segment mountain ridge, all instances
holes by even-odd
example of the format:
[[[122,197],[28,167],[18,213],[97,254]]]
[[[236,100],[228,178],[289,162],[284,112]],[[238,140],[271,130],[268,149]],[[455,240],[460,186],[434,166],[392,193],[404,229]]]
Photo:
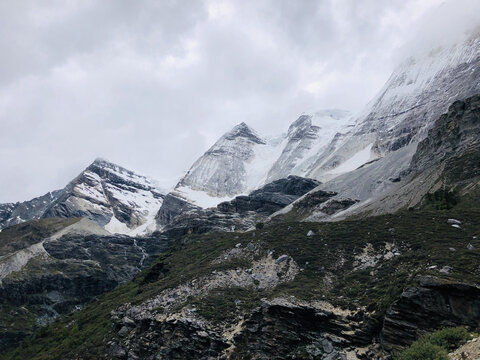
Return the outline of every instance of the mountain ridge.
[[[2,228],[33,219],[52,217],[60,217],[67,218],[84,216],[96,222],[113,233],[141,233],[155,230],[154,217],[161,205],[164,196],[153,181],[142,175],[133,172],[101,158],[98,158],[63,188],[34,199],[20,203],[12,204],[0,204],[0,228]]]

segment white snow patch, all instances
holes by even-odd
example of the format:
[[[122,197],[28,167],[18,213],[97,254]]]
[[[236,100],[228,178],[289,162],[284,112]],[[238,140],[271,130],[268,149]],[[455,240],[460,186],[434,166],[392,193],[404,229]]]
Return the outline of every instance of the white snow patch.
[[[258,145],[253,148],[254,154],[250,160],[245,163],[246,179],[246,187],[248,193],[264,185],[267,177],[268,171],[280,156],[288,141],[287,137],[282,140],[279,138],[274,138],[265,145]]]
[[[358,152],[351,157],[333,170],[329,171],[330,174],[341,174],[349,172],[354,170],[363,165],[369,161],[373,159],[371,152],[372,147],[374,143],[371,143],[363,149]]]
[[[124,223],[119,221],[115,216],[112,216],[112,217],[109,223],[105,225],[105,229],[111,233],[114,234],[127,234],[130,232],[130,228]]]
[[[213,196],[204,191],[200,191],[192,189],[186,186],[181,186],[176,188],[175,192],[183,198],[188,201],[194,204],[203,208],[207,208],[214,207],[220,203],[226,201],[230,201],[235,197],[228,197],[230,196],[223,197],[219,197]]]

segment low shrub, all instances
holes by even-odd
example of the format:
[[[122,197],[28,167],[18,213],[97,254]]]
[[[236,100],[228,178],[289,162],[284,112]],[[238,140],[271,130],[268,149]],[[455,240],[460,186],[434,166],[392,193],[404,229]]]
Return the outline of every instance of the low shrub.
[[[424,341],[441,347],[447,350],[447,351],[451,351],[456,349],[470,338],[470,334],[465,328],[461,327],[457,327],[453,328],[446,328],[435,332],[425,337]]]
[[[396,357],[396,360],[449,360],[448,355],[446,350],[439,346],[426,342],[421,341],[417,341],[411,345],[411,346]]]
[[[466,329],[462,327],[457,327],[453,328],[446,328],[432,333],[423,337],[415,342],[408,348],[396,356],[396,360],[448,360],[448,352],[453,351],[467,341],[470,337],[470,335]]]

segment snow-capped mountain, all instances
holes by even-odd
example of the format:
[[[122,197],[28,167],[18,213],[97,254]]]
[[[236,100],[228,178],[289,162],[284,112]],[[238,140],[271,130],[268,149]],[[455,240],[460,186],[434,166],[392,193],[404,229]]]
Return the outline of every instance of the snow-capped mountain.
[[[268,140],[261,137],[252,129],[243,122],[225,134],[202,156],[197,160],[176,187],[176,192],[192,200],[198,205],[202,207],[212,206],[221,201],[230,199],[236,195],[258,187],[264,179],[266,174],[266,169],[276,158],[281,150],[279,139]]]
[[[409,166],[417,145],[423,139],[438,117],[447,111],[450,104],[459,99],[465,99],[480,92],[480,34],[476,33],[462,41],[448,47],[438,47],[415,57],[410,57],[397,68],[378,95],[369,103],[364,111],[355,117],[355,128],[333,147],[322,154],[306,176],[329,182],[322,187],[361,200],[366,200],[392,187],[392,179],[399,179]]]
[[[480,35],[476,33],[463,41],[448,47],[439,47],[406,60],[397,68],[379,93],[360,114],[352,116],[347,112],[339,110],[328,110],[301,116],[289,127],[287,134],[268,141],[242,123],[223,136],[197,161],[171,194],[179,200],[201,207],[209,207],[240,194],[244,194],[271,181],[293,175],[313,178],[326,183],[322,187],[355,199],[364,200],[391,187],[393,179],[397,179],[408,167],[417,145],[426,135],[433,123],[448,107],[454,100],[466,98],[480,92]]]
[[[23,203],[0,205],[2,222],[0,224],[4,227],[37,218],[56,217],[87,217],[103,227],[109,232],[136,235],[155,230],[155,216],[163,201],[164,196],[153,180],[133,172],[102,159],[97,159],[63,189]]]
[[[183,212],[197,208],[206,208],[213,207],[222,202],[230,200],[239,194],[246,194],[270,182],[293,175],[304,176],[314,162],[318,153],[324,151],[333,138],[342,138],[351,126],[351,116],[348,111],[335,109],[318,111],[312,114],[303,114],[290,126],[287,133],[271,138],[262,137],[244,123],[238,125],[224,135],[202,156],[195,162],[183,179],[181,179],[173,191],[168,194],[157,217],[158,222],[162,225],[168,224],[176,216]]]
[[[456,100],[465,98],[480,92],[480,34],[476,33],[462,42],[446,47],[437,47],[414,57],[410,57],[398,66],[380,92],[355,119],[356,125],[349,137],[345,139],[336,151],[320,157],[308,175],[316,178],[320,178],[358,153],[370,149],[370,160],[387,155],[411,144],[416,144],[423,139],[435,120],[448,109],[448,106]]]
[[[227,201],[240,194],[246,194],[272,181],[292,175],[302,176],[308,171],[318,152],[322,151],[338,133],[348,131],[350,112],[342,110],[324,110],[311,114],[303,114],[290,126],[287,133],[271,138],[262,137],[244,123],[238,125],[224,135],[202,156],[196,161],[171,194],[192,204],[204,208],[214,206],[223,201]]]

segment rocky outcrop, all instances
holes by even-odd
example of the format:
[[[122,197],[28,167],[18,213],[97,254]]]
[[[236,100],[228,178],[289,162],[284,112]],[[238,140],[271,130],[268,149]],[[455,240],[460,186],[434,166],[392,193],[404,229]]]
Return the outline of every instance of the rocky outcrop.
[[[172,223],[176,217],[184,213],[194,210],[200,210],[201,208],[176,195],[172,193],[168,193],[165,197],[161,207],[156,215],[156,219],[157,223],[161,226],[167,225]]]
[[[236,212],[241,214],[249,211],[253,211],[265,215],[269,215],[277,211],[291,203],[303,195],[320,185],[320,182],[313,179],[309,179],[291,175],[287,178],[274,181],[252,192],[247,196],[237,196],[234,200],[227,202],[221,203],[216,207],[220,212],[229,213]]]
[[[286,219],[299,221],[303,220],[310,221],[323,221],[327,220],[332,216],[340,212],[349,208],[353,205],[359,202],[359,200],[341,197],[338,193],[329,191],[314,189],[294,202],[290,205],[272,215],[268,221],[273,222],[280,222]]]
[[[456,101],[449,107],[448,112],[440,116],[428,133],[428,136],[418,145],[416,153],[413,157],[409,172],[419,173],[425,169],[454,157],[458,156],[467,150],[476,147],[480,147],[480,139],[478,135],[480,132],[480,94],[463,100]]]
[[[112,313],[113,328],[112,335],[107,344],[107,352],[115,359],[128,359],[184,358],[209,359],[213,358],[244,359],[252,358],[267,359],[290,359],[299,358],[333,360],[338,359],[371,359],[374,354],[374,347],[368,348],[375,333],[375,327],[371,325],[367,315],[364,311],[351,312],[338,309],[325,302],[307,302],[291,299],[278,298],[268,301],[262,301],[260,306],[231,326],[224,326],[206,321],[197,315],[194,309],[187,309],[173,315],[165,316],[161,314],[151,315],[141,310],[122,308]]]
[[[137,305],[126,304],[112,312],[111,317],[113,324],[113,330],[111,338],[107,344],[107,351],[114,359],[128,359],[132,358],[155,359],[159,357],[174,358],[187,358],[206,359],[220,357],[233,346],[232,337],[230,328],[210,322],[195,314],[196,310],[186,303],[188,299],[198,296],[205,296],[218,290],[233,287],[239,287],[249,289],[271,289],[283,283],[292,281],[299,272],[298,266],[292,258],[287,255],[275,260],[270,253],[258,260],[254,260],[250,268],[242,268],[217,271],[171,289],[166,289],[155,297]],[[252,260],[259,254],[257,247],[243,249],[235,248],[213,262],[218,263],[226,262],[233,257],[244,257]],[[173,308],[181,308],[171,315],[166,312]]]
[[[198,234],[215,231],[243,231],[266,219],[270,215],[288,205],[320,184],[318,181],[290,175],[288,178],[278,180],[268,184],[246,196],[238,196],[230,201],[221,203],[215,208],[201,209],[171,194],[167,195],[157,218],[166,222],[162,230],[174,239],[189,233]]]
[[[0,204],[0,229],[2,229],[16,224],[34,219],[42,218],[45,212],[52,202],[54,202],[63,194],[63,190],[57,190],[46,194],[28,201],[17,203]]]
[[[385,317],[381,336],[383,345],[388,349],[400,348],[409,345],[420,336],[443,327],[468,326],[473,329],[477,329],[480,325],[480,288],[469,284],[447,281],[431,277],[421,277],[418,281],[418,286],[407,288],[387,313]]]
[[[310,303],[298,301],[289,301],[285,299],[276,299],[264,302],[255,310],[242,323],[242,329],[234,337],[235,345],[231,359],[258,358],[287,358],[291,359],[298,358],[334,360],[335,359],[370,359],[373,354],[372,350],[361,349],[371,344],[371,340],[375,333],[375,327],[370,325],[367,314],[362,311],[354,312],[344,311],[334,308],[327,303],[316,302]]]

